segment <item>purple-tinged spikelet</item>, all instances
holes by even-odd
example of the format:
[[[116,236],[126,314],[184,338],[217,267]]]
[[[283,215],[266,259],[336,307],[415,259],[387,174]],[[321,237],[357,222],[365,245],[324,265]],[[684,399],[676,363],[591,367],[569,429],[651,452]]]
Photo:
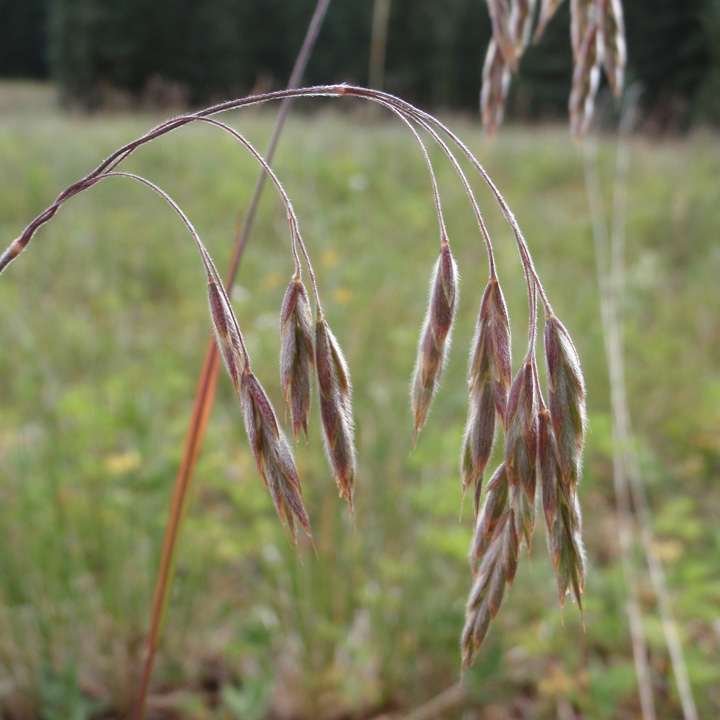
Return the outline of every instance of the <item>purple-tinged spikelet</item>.
[[[549,408],[558,451],[558,462],[565,481],[572,487],[576,485],[580,476],[586,418],[585,401],[585,386],[577,352],[566,329],[555,316],[550,316],[547,320],[544,333],[549,393]]]
[[[209,278],[208,283],[208,297],[210,312],[219,349],[234,386],[237,392],[243,365],[237,328],[232,309],[228,306],[225,297],[220,291],[215,281]]]
[[[570,589],[582,610],[580,595],[584,592],[585,574],[585,562],[581,531],[582,527],[580,508],[577,497],[577,487],[580,476],[583,444],[586,419],[585,408],[585,387],[578,356],[568,332],[556,317],[550,316],[547,320],[544,333],[549,393],[549,413],[544,408],[540,414],[538,456],[544,508],[549,531],[548,544],[557,580],[561,606],[567,593]]]
[[[433,270],[429,303],[420,337],[417,359],[412,382],[412,407],[414,422],[413,440],[415,440],[423,426],[438,384],[440,376],[447,354],[455,313],[458,291],[458,271],[446,239],[442,244],[439,257]]]
[[[294,277],[290,282],[282,303],[280,318],[281,347],[280,362],[281,383],[284,398],[290,409],[296,443],[302,429],[307,442],[307,433],[311,399],[310,388],[310,369],[314,362],[312,323],[309,300],[306,290],[299,277]]]
[[[527,358],[516,376],[511,387],[507,403],[506,420],[507,431],[505,447],[505,463],[509,481],[511,486],[518,486],[522,488],[530,501],[534,501],[536,477],[537,437],[538,419],[537,389],[531,361]]]
[[[461,638],[462,663],[464,668],[469,667],[483,642],[491,622],[498,612],[507,589],[512,585],[518,564],[521,530],[515,512],[507,501],[514,490],[509,486],[503,464],[496,472],[488,486],[487,500],[476,522],[475,535],[471,549],[471,564],[474,576],[473,585],[467,602],[465,624]]]
[[[315,342],[316,364],[320,402],[320,408],[326,448],[329,460],[333,469],[340,496],[347,499],[351,514],[353,513],[353,497],[356,469],[353,421],[351,397],[351,385],[347,365],[339,345],[322,315],[318,314],[315,326]]]
[[[290,446],[279,428],[273,408],[265,392],[251,371],[245,368],[240,378],[240,399],[244,423],[258,470],[265,484],[269,489],[278,515],[283,524],[287,523],[295,544],[297,545],[295,523],[296,519],[312,540],[312,535],[308,517],[303,503],[301,486],[297,470]]]
[[[469,396],[468,416],[461,459],[461,474],[464,494],[472,484],[475,488],[475,513],[477,517],[483,475],[492,450],[494,435],[496,413],[504,424],[508,392],[511,381],[511,359],[509,319],[503,295],[496,278],[491,278],[483,294],[472,350],[468,376]]]

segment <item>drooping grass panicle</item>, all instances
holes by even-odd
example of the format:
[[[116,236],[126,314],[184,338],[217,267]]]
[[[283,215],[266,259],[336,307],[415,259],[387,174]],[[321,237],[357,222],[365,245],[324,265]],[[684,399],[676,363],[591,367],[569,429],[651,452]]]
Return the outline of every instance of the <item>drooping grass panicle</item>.
[[[354,427],[351,397],[351,384],[347,364],[338,342],[329,327],[323,315],[319,311],[315,324],[315,360],[318,382],[321,417],[327,454],[334,473],[340,496],[347,500],[351,514],[353,513],[353,497],[356,472],[356,463],[354,441]]]
[[[475,486],[475,514],[477,515],[483,475],[492,450],[494,438],[496,414],[504,426],[508,393],[511,382],[511,356],[509,315],[497,277],[491,277],[482,298],[476,330],[471,349],[471,356],[468,377],[469,394],[468,415],[462,453],[461,474],[464,494],[471,485]]]
[[[424,424],[442,372],[450,342],[450,337],[455,315],[458,292],[458,270],[447,239],[443,238],[439,256],[432,273],[429,302],[419,340],[418,353],[411,389],[414,426],[413,441],[415,441]]]
[[[309,299],[305,288],[299,276],[294,276],[291,280],[282,302],[280,317],[280,329],[281,341],[280,364],[281,383],[284,398],[290,410],[296,443],[302,429],[307,443],[311,396],[311,385],[310,374],[314,361],[312,318]]]
[[[244,423],[257,468],[272,497],[278,516],[283,524],[287,524],[296,547],[297,543],[295,524],[296,519],[312,540],[312,535],[309,520],[302,499],[302,492],[298,473],[291,449],[279,427],[274,410],[265,392],[252,372],[246,368],[241,375],[240,386],[240,399]]]

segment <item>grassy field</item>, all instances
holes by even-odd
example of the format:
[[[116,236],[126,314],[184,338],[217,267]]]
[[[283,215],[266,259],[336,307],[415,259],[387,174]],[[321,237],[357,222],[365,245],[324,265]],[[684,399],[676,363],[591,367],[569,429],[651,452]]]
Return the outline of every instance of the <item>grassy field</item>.
[[[459,641],[470,580],[471,502],[460,520],[459,452],[466,412],[466,357],[488,268],[485,253],[464,193],[440,152],[432,152],[463,286],[448,372],[416,449],[412,453],[408,387],[438,237],[430,186],[421,154],[405,127],[386,118],[337,113],[337,102],[293,118],[284,136],[275,167],[294,203],[316,269],[327,316],[347,355],[354,383],[359,469],[354,530],[325,463],[315,407],[308,448],[296,452],[319,554],[292,551],[255,469],[231,383],[221,377],[181,548],[178,576],[150,702],[154,717],[332,719],[388,716],[423,703],[459,680]],[[162,200],[127,180],[111,179],[68,203],[0,279],[0,713],[13,720],[127,717],[136,696],[160,542],[209,328],[204,273],[190,238]],[[646,477],[655,529],[700,716],[720,714],[720,319],[720,139],[701,132],[684,141],[631,144],[627,253],[626,375],[637,450]],[[590,426],[581,494],[588,559],[584,626],[572,604],[562,614],[540,521],[533,546],[466,682],[463,706],[441,716],[466,720],[517,718],[640,718],[615,520],[609,399],[590,218],[580,155],[564,129],[504,130],[495,143],[484,142],[476,118],[447,120],[477,154],[515,211],[557,314],[573,334],[586,372]],[[0,241],[3,247],[64,188],[163,117],[60,115],[47,89],[0,85]],[[226,266],[238,215],[249,201],[258,169],[245,152],[212,127],[189,127],[137,152],[125,166],[159,184],[182,205],[221,268]],[[278,309],[292,270],[286,219],[275,194],[266,191],[252,242],[231,295],[260,379],[279,408]],[[523,279],[511,235],[489,193],[474,182],[495,243],[500,276],[513,320],[515,367],[522,356],[527,327]],[[651,585],[639,571],[658,718],[681,716]],[[262,149],[272,128],[273,114],[248,111],[226,118]],[[600,146],[600,167],[610,199],[615,144],[608,138]]]

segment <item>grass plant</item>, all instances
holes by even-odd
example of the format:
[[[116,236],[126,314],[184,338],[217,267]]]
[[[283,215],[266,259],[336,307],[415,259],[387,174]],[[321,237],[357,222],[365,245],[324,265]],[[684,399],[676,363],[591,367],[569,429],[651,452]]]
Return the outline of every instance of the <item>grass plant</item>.
[[[327,291],[326,313],[354,371],[359,475],[368,490],[356,493],[358,536],[323,482],[304,489],[310,518],[317,517],[318,558],[300,567],[274,526],[265,494],[248,481],[255,462],[238,440],[237,410],[221,392],[206,457],[201,459],[198,507],[190,516],[180,562],[178,606],[172,607],[159,677],[170,687],[179,676],[195,678],[186,694],[158,693],[150,700],[154,710],[193,706],[216,657],[243,659],[224,684],[250,703],[254,685],[274,685],[274,707],[291,704],[309,717],[328,716],[341,705],[350,713],[417,698],[451,683],[457,668],[457,632],[462,621],[463,569],[469,529],[455,523],[460,493],[455,460],[464,415],[463,358],[450,357],[443,386],[413,456],[406,457],[411,435],[406,386],[422,316],[416,289],[424,284],[428,258],[412,249],[436,219],[413,138],[381,125],[348,148],[344,120],[320,114],[313,129],[302,121],[291,131],[290,146],[304,148],[277,167],[312,243],[319,283]],[[8,702],[47,716],[50,708],[67,707],[88,715],[111,703],[119,715],[135,684],[169,472],[176,459],[189,383],[204,338],[203,289],[196,262],[152,199],[99,189],[92,204],[79,198],[49,225],[42,241],[43,263],[19,262],[3,280],[3,365],[3,527],[3,605],[8,615],[3,661]],[[614,629],[612,606],[622,598],[613,548],[599,516],[586,528],[594,586],[586,604],[588,635],[560,629],[542,559],[520,572],[499,633],[491,633],[476,668],[487,713],[507,696],[503,687],[531,685],[530,700],[540,713],[567,702],[592,717],[614,717],[601,700],[608,688],[632,709],[633,691],[621,682],[629,657],[621,629]],[[705,183],[719,162],[702,139],[691,162],[676,148],[639,148],[638,202],[629,214],[644,239],[629,267],[640,278],[628,321],[634,329],[626,352],[642,359],[647,342],[657,348],[652,363],[678,357],[653,316],[687,338],[687,307],[706,294],[714,256],[709,238],[697,239],[704,262],[684,252],[670,233],[696,213],[716,223]],[[712,421],[712,404],[699,398],[718,382],[711,358],[718,339],[711,321],[694,361],[693,388],[680,373],[665,375],[679,394],[674,400],[649,393],[650,407],[639,414],[650,469],[667,498],[657,512],[664,541],[699,551],[692,568],[670,565],[671,580],[692,580],[694,591],[677,599],[685,632],[713,631],[712,561],[718,540],[706,519],[713,505],[713,447],[701,433]],[[555,278],[592,275],[592,259],[571,236],[587,225],[567,211],[582,171],[571,155],[557,168],[566,141],[550,132],[547,158],[532,149],[538,139],[515,134],[481,154],[500,188],[512,180],[522,225],[547,240],[536,260],[569,327],[593,326],[595,290],[578,300],[575,289]],[[18,162],[29,185],[6,193],[3,226],[17,231],[54,187],[69,184],[90,161],[118,144],[110,132],[137,136],[138,122],[48,119],[33,125],[10,121],[7,168]],[[187,129],[177,145],[193,150],[180,154],[172,143],[132,159],[134,173],[151,176],[178,198],[210,243],[233,229],[220,211],[249,185],[254,171],[208,142],[209,128]],[[249,257],[252,302],[242,286],[229,289],[257,367],[277,362],[277,319],[256,310],[280,306],[288,276],[277,271],[286,256],[278,237],[285,211],[270,203],[261,210],[262,250]],[[593,507],[611,506],[605,490],[603,406],[592,405],[586,490]],[[713,711],[713,640],[690,649],[689,671],[708,711]],[[466,238],[478,229],[461,192],[443,194],[449,237]],[[482,289],[478,243],[459,241],[452,246],[466,281]],[[675,467],[708,501],[704,507],[675,496],[666,467]],[[471,338],[478,308],[467,300],[457,306],[455,336]],[[521,325],[523,280],[507,279],[508,316]],[[658,182],[657,167],[687,168],[685,194]],[[328,476],[315,453],[299,453],[297,466],[308,479]],[[453,171],[440,150],[429,150],[441,188],[449,186]],[[262,381],[276,407],[281,401],[276,372],[263,372]],[[665,234],[649,234],[659,220],[646,209],[664,198]],[[48,165],[59,134],[76,155]],[[663,297],[655,296],[647,265],[669,280]],[[694,419],[677,426],[688,393],[697,399]],[[580,354],[592,358],[600,337],[578,337]],[[603,389],[603,369],[590,361],[588,386]],[[489,233],[510,239],[499,215],[488,220]],[[644,369],[629,367],[629,382],[646,391]],[[24,137],[37,139],[35,160],[19,153]],[[248,117],[249,134],[267,131],[266,117]],[[496,243],[499,264],[511,264],[510,243]],[[372,254],[368,244],[390,233],[394,243]],[[534,197],[534,176],[550,178],[541,198]],[[215,166],[222,156],[232,180],[218,180]],[[577,667],[579,680],[569,688],[563,673]],[[534,668],[532,657],[550,658],[550,669]],[[685,466],[684,447],[691,447],[695,471]],[[664,242],[680,263],[663,262]],[[310,443],[317,446],[320,432],[309,423]],[[527,596],[547,598],[544,604],[525,605]],[[687,272],[698,281],[690,286],[678,282]],[[342,326],[348,315],[358,318],[351,329]],[[557,214],[549,231],[548,203]],[[389,148],[403,148],[402,158],[392,158]],[[552,670],[552,659],[562,658],[561,671]],[[150,371],[164,379],[148,386]],[[408,663],[396,662],[399,647]]]

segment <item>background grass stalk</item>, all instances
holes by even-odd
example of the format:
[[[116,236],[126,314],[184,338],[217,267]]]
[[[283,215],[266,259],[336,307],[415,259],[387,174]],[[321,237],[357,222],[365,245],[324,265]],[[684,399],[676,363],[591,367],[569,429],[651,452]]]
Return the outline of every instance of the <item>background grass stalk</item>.
[[[163,543],[153,599],[151,621],[147,644],[147,653],[140,685],[137,708],[137,719],[142,720],[156,653],[170,599],[177,558],[178,541],[189,503],[190,490],[214,399],[219,367],[219,355],[214,337],[210,336],[197,388],[190,422],[186,436],[182,460],[173,491]],[[249,239],[259,201],[263,191],[267,175],[261,169],[250,205],[242,225],[239,217],[233,252],[227,278],[227,286],[231,287],[237,274],[244,251]],[[305,37],[288,83],[288,90],[299,85],[331,0],[318,0]],[[266,155],[266,162],[271,163],[292,103],[293,97],[286,97],[282,102]]]
[[[626,141],[632,126],[638,89],[631,89],[626,100],[620,128],[613,203],[612,232],[609,239],[600,189],[596,145],[586,144],[584,154],[585,183],[591,213],[605,350],[611,390],[613,452],[613,472],[616,497],[619,536],[623,567],[628,589],[628,612],[643,718],[656,718],[639,597],[632,557],[633,525],[639,526],[639,537],[646,559],[681,703],[684,720],[697,720],[698,716],[676,621],[671,608],[664,569],[655,551],[656,544],[650,512],[638,459],[631,447],[632,433],[625,381],[622,332],[623,328],[622,295],[623,290],[626,205],[628,189],[629,152]],[[630,509],[630,494],[635,507],[635,524]]]

